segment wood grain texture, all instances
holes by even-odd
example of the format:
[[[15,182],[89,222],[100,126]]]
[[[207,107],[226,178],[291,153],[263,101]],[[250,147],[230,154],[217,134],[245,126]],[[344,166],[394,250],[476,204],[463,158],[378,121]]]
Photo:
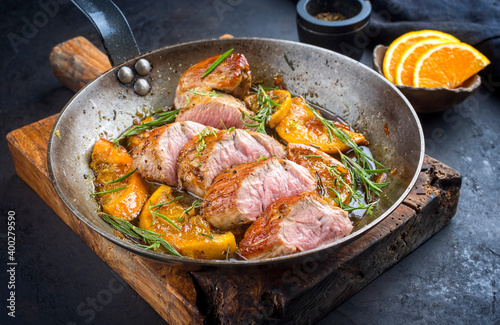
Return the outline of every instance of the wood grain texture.
[[[8,133],[7,139],[18,175],[35,190],[72,230],[76,232],[89,247],[128,282],[169,324],[190,324],[213,323],[228,324],[267,323],[300,324],[316,322],[357,292],[420,245],[447,224],[456,212],[462,177],[457,171],[427,156],[415,187],[405,201],[388,217],[362,236],[336,251],[321,252],[295,265],[285,268],[272,267],[229,274],[218,271],[186,272],[138,257],[111,243],[80,222],[66,207],[56,194],[48,176],[46,157],[47,142],[56,115]]]
[[[67,87],[76,92],[90,82],[111,68],[111,65],[107,56],[84,37],[79,36],[57,45],[52,50],[49,59],[53,73],[59,81]]]
[[[192,324],[203,323],[204,318],[196,306],[196,291],[191,277],[187,272],[168,267],[162,265],[135,255],[113,244],[99,235],[73,215],[58,196],[50,181],[47,168],[47,145],[51,129],[57,117],[56,115],[13,131],[7,135],[8,144],[17,173],[61,218],[93,251],[119,274],[170,324]]]

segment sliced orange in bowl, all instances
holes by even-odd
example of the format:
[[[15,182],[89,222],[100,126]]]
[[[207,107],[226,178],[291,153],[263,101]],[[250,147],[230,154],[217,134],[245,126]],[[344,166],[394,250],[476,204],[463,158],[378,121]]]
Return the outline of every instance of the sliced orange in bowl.
[[[413,86],[413,78],[414,70],[416,62],[424,52],[435,46],[447,43],[458,43],[447,39],[439,38],[428,38],[420,40],[411,46],[403,53],[396,66],[395,75],[395,85],[402,85]]]
[[[438,38],[445,39],[456,42],[460,41],[451,35],[439,31],[431,30],[422,30],[404,34],[391,43],[384,57],[382,70],[384,75],[390,82],[395,83],[395,74],[396,66],[404,52],[411,46],[417,42],[423,39],[430,38]]]
[[[442,87],[450,89],[458,87],[466,80],[487,66],[490,62],[485,56],[468,44],[462,43],[448,43],[432,47],[420,56],[415,65],[413,80],[413,87],[424,87],[431,88]]]

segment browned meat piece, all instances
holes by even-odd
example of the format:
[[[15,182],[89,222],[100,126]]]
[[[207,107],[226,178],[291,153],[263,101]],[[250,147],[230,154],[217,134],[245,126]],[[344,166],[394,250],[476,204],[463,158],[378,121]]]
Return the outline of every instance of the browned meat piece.
[[[200,197],[203,197],[207,189],[212,183],[215,177],[233,166],[248,162],[254,162],[262,157],[269,158],[274,156],[280,158],[285,158],[286,153],[281,144],[271,137],[257,132],[237,129],[230,131],[223,130],[216,132],[211,132],[206,128],[200,135],[195,137],[183,147],[178,159],[178,182],[180,187],[187,190]]]
[[[288,150],[288,159],[295,162],[300,165],[305,167],[313,174],[320,177],[322,181],[317,185],[321,184],[323,188],[318,187],[317,192],[322,196],[328,196],[345,204],[349,203],[352,191],[350,187],[352,183],[352,177],[348,170],[341,162],[320,150],[310,146],[302,144],[289,143],[287,148]]]
[[[224,230],[229,230],[253,222],[267,207],[280,198],[315,191],[316,181],[307,169],[293,162],[275,158],[270,158],[263,161],[239,165],[217,176],[212,185],[208,189],[203,201],[200,213],[215,227]]]
[[[132,152],[134,163],[142,177],[150,181],[165,183],[172,186],[177,186],[177,159],[180,151],[185,144],[206,127],[196,122],[176,122],[155,129],[149,132],[145,137],[140,139],[140,143],[136,146]]]
[[[185,93],[190,89],[197,87],[203,87],[208,90],[217,90],[234,96],[242,100],[248,93],[252,82],[250,67],[245,57],[241,54],[233,53],[223,60],[211,73],[202,78],[203,73],[220,57],[216,56],[205,59],[189,68],[180,78],[178,86],[176,90],[176,94],[174,103],[177,109],[184,107],[185,101]]]
[[[313,249],[333,242],[348,235],[353,227],[345,211],[329,204],[315,193],[306,193],[298,196],[281,198],[270,206],[247,230],[240,244],[239,254],[246,259],[262,259],[288,255]]]
[[[253,124],[255,123],[242,114],[244,112],[252,117],[254,113],[248,110],[242,101],[230,95],[212,91],[208,92],[197,88],[199,90],[188,90],[186,93],[186,100],[175,121],[193,121],[207,126],[211,126],[219,129],[235,127],[237,128],[248,129],[248,127],[243,123],[242,118],[248,124]]]

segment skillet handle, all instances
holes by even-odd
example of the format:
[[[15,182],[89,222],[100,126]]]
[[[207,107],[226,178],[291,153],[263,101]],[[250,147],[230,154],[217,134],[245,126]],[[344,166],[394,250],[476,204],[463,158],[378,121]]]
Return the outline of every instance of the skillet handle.
[[[108,70],[112,67],[106,55],[84,37],[79,36],[54,46],[50,54],[50,63],[53,73],[56,77],[63,85],[76,92]],[[225,34],[219,37],[221,39],[234,37],[229,34]]]
[[[50,63],[53,73],[61,83],[70,89],[76,92],[112,67],[107,56],[84,37],[79,36],[54,46],[50,54]]]
[[[141,54],[138,47],[130,27],[122,12],[111,0],[71,0],[91,21],[96,29],[100,37],[108,56],[113,67]]]

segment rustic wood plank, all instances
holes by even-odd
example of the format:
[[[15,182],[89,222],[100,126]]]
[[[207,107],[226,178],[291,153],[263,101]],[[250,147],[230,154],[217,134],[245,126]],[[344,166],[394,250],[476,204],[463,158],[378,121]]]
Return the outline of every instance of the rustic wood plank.
[[[282,268],[270,267],[246,272],[230,273],[219,271],[188,272],[176,269],[136,256],[109,242],[79,221],[66,207],[56,194],[48,176],[46,157],[47,142],[56,115],[11,132],[7,138],[17,172],[44,200],[84,241],[99,256],[114,269],[170,324],[229,323],[313,323],[320,319],[412,251],[448,223],[456,211],[461,183],[461,176],[454,170],[430,157],[426,157],[423,169],[413,190],[405,201],[391,215],[361,237],[334,252],[323,252],[290,267]]]
[[[250,321],[257,323],[304,324],[318,321],[416,248],[447,224],[455,214],[461,183],[461,175],[456,171],[426,155],[423,168],[415,187],[406,200],[388,217],[362,236],[340,249],[330,253],[323,252],[289,268],[254,271],[229,275],[215,272],[194,272],[193,276],[200,287],[207,302],[204,313],[208,315],[209,321],[220,323],[239,323],[244,324]]]
[[[46,160],[47,156],[47,144],[51,129],[57,116],[53,116],[8,133],[7,139],[17,173],[61,218],[96,254],[119,274],[170,324],[195,324],[202,323],[204,319],[196,306],[196,291],[191,277],[187,272],[166,266],[137,256],[113,244],[84,224],[71,212],[59,198],[49,179]]]

